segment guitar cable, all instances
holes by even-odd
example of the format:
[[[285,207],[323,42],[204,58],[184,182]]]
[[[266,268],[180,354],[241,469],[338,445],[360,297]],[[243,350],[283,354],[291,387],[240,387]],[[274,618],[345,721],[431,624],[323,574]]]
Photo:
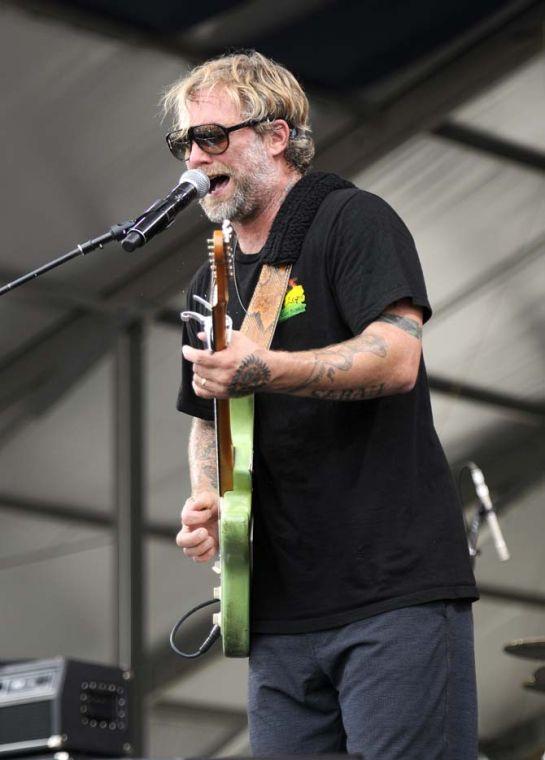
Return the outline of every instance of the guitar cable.
[[[201,609],[219,601],[218,599],[210,599],[196,606],[183,615],[176,623],[171,631],[169,640],[172,650],[178,655],[184,658],[189,659],[197,658],[206,653],[221,635],[220,626],[216,624],[213,625],[207,637],[196,651],[191,653],[186,653],[179,649],[175,643],[175,639],[181,627],[188,618]]]

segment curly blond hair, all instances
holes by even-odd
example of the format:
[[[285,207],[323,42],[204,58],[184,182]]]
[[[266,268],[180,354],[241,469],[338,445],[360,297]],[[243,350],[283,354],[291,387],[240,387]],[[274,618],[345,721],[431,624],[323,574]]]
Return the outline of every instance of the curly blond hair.
[[[284,119],[292,129],[284,156],[287,162],[303,174],[309,169],[314,153],[314,147],[309,120],[309,106],[308,99],[294,76],[283,66],[253,50],[225,55],[205,62],[192,70],[187,75],[167,89],[162,99],[164,114],[174,114],[174,129],[186,129],[189,121],[187,103],[195,99],[201,91],[221,87],[239,109],[244,119]],[[263,133],[272,127],[265,123],[256,127],[256,131]]]

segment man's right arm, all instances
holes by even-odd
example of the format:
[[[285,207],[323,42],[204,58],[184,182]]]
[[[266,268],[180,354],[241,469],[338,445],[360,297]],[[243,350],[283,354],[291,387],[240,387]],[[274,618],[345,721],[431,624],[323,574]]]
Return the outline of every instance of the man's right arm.
[[[191,485],[192,497],[204,491],[217,492],[217,466],[215,432],[214,422],[193,417],[192,425],[190,434],[188,451]]]
[[[190,557],[196,562],[205,562],[214,558],[218,550],[218,519],[219,499],[217,491],[217,472],[215,430],[214,423],[194,417],[189,442],[189,461],[192,495],[186,501],[181,514],[182,528],[176,539],[177,544],[184,550],[184,554]]]

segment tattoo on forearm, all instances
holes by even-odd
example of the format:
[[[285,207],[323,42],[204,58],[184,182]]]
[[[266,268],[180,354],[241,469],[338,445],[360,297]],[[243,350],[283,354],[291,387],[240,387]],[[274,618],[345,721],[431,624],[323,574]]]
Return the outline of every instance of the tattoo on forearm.
[[[321,390],[317,389],[312,392],[312,397],[324,400],[356,401],[376,398],[384,394],[385,384],[381,384],[371,385],[367,387],[363,387],[351,389],[337,390]]]
[[[383,322],[397,327],[403,330],[409,334],[420,340],[422,337],[422,328],[416,320],[390,313],[384,313],[374,321],[379,322]]]
[[[250,354],[244,358],[234,375],[231,382],[228,387],[229,395],[233,397],[245,396],[254,393],[267,384],[270,380],[271,374],[269,366],[260,358],[254,354]]]
[[[338,394],[349,393],[355,394],[352,398],[370,398],[367,394],[372,389],[357,388],[346,391],[315,388],[326,380],[333,384],[339,373],[350,371],[354,365],[355,357],[361,354],[370,353],[380,358],[387,358],[387,345],[383,338],[375,334],[366,332],[341,344],[313,352],[314,356],[314,361],[308,378],[298,385],[287,389],[285,392],[294,393],[309,389],[314,388],[310,395],[321,398],[341,398]]]
[[[189,456],[191,480],[193,488],[203,488],[213,490],[217,490],[217,465],[216,442],[214,424],[200,420],[191,431],[189,451]]]

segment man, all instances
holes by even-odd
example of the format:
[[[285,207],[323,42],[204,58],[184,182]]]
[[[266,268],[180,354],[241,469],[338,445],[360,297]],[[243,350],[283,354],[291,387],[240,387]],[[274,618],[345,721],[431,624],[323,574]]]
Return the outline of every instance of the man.
[[[307,172],[313,154],[306,97],[291,73],[255,52],[228,56],[203,64],[170,90],[165,101],[176,112],[177,130],[168,137],[172,153],[211,177],[211,191],[201,204],[212,223],[230,218],[237,238],[230,310],[235,329],[228,349],[210,355],[191,326],[184,327],[183,368],[178,408],[194,417],[189,447],[192,495],[185,504],[177,542],[196,563],[211,560],[218,550],[216,473],[212,399],[255,393],[255,429],[253,483],[254,543],[249,704],[250,737],[254,754],[360,752],[366,760],[472,759],[476,757],[476,709],[471,604],[477,597],[462,521],[447,464],[434,430],[421,345],[422,323],[432,315],[414,244],[403,222],[385,202],[334,175]],[[290,284],[270,350],[260,347],[238,332],[263,263],[292,262]],[[209,275],[205,265],[197,273],[187,294],[190,309],[193,294],[208,295]]]

